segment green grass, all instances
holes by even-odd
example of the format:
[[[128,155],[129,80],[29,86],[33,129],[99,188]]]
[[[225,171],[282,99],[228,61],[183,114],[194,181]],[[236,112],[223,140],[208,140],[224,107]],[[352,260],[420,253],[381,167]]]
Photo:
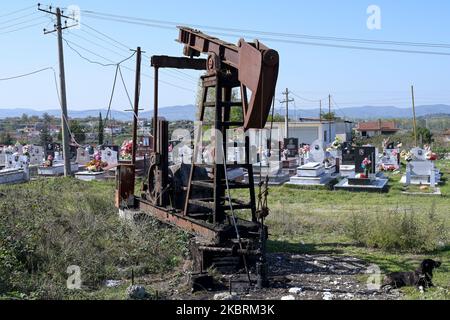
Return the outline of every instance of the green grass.
[[[125,284],[117,288],[104,288],[101,284],[104,279],[121,279],[129,282],[129,272],[118,272],[119,267],[126,270],[133,267],[139,277],[151,274],[163,274],[174,270],[186,256],[186,235],[152,222],[145,228],[131,228],[120,221],[113,206],[114,182],[83,182],[72,179],[54,179],[43,179],[17,186],[0,186],[0,295],[22,298],[91,299],[125,299]],[[449,299],[450,281],[450,252],[449,248],[450,215],[450,186],[448,182],[441,187],[442,197],[422,196],[411,196],[402,194],[403,186],[398,182],[402,175],[391,175],[390,180],[391,189],[387,194],[336,192],[325,189],[300,189],[284,187],[271,187],[268,200],[271,212],[266,221],[269,227],[270,237],[268,248],[273,252],[349,255],[377,264],[385,272],[415,269],[423,258],[434,258],[443,262],[443,266],[436,271],[434,283],[437,287],[421,295],[417,290],[410,288],[404,290],[407,299]],[[81,264],[85,273],[87,289],[76,294],[64,290],[67,265]],[[349,227],[355,217],[363,224],[354,226],[356,231],[364,230],[364,224],[376,222],[369,226],[370,239],[378,241],[376,246],[365,240],[357,241],[350,234]],[[438,224],[429,226],[430,234],[423,235],[423,224],[431,215]],[[450,175],[450,162],[440,161],[438,165],[446,176]],[[403,229],[396,235],[390,222],[399,224]],[[414,250],[414,245],[422,241],[428,245]],[[385,249],[375,248],[380,244],[387,244]],[[236,192],[238,196],[244,198],[244,193]],[[383,226],[392,230],[384,232]],[[386,234],[394,238],[382,238]],[[376,221],[381,218],[384,225]],[[249,213],[242,212],[243,217]]]
[[[130,280],[132,269],[137,277],[174,271],[186,256],[187,235],[149,219],[135,226],[120,220],[114,205],[114,182],[96,182],[88,183],[73,179],[56,178],[54,179],[42,179],[25,184],[10,186],[0,186],[0,266],[0,296],[7,296],[46,299],[74,299],[74,292],[67,289],[67,268],[72,265],[80,266],[83,291],[75,298],[93,298],[104,291],[106,299],[111,290],[103,289],[103,281],[110,279]]]
[[[268,245],[269,251],[276,252],[349,255],[361,258],[368,262],[377,264],[385,272],[415,270],[423,258],[434,258],[443,262],[443,266],[437,270],[435,277],[435,285],[442,288],[432,289],[423,295],[418,294],[416,289],[405,289],[406,299],[449,299],[450,281],[450,189],[448,182],[441,188],[442,196],[413,196],[401,194],[403,187],[399,182],[401,175],[390,174],[391,189],[388,194],[366,193],[354,193],[343,191],[333,192],[323,189],[301,189],[285,187],[271,187],[268,200],[271,213],[266,222],[269,226],[270,238]],[[348,226],[354,216],[359,217],[363,224],[374,223],[380,218],[384,225],[373,224],[362,230],[379,234],[371,235],[376,239],[380,236],[393,236],[401,239],[380,239],[387,244],[396,244],[401,248],[379,249],[359,243],[348,235]],[[446,176],[450,174],[449,162],[440,161],[438,165]],[[395,227],[388,224],[395,221],[404,229],[396,236]],[[430,215],[437,221],[436,226],[429,226]],[[248,217],[248,212],[240,212],[243,216]],[[429,241],[428,246],[421,245],[424,241]],[[238,196],[244,198],[244,194],[239,192]],[[422,248],[434,248],[430,251]],[[385,225],[391,230],[384,230]],[[428,229],[434,234],[427,234]]]

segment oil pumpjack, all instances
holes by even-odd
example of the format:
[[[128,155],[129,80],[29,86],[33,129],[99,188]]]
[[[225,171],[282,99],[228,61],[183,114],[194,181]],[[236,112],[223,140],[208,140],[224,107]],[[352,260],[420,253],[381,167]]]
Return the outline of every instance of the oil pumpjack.
[[[151,57],[151,65],[154,69],[154,89],[153,150],[147,175],[142,187],[141,197],[134,195],[135,167],[127,164],[120,165],[117,170],[116,205],[120,210],[131,209],[150,216],[164,223],[175,226],[193,235],[190,246],[193,264],[192,277],[203,277],[211,267],[223,273],[236,273],[245,270],[251,284],[250,274],[256,275],[256,287],[267,286],[266,242],[269,234],[264,221],[269,212],[262,198],[268,194],[266,189],[256,197],[249,137],[244,138],[245,161],[227,161],[228,132],[237,128],[245,132],[252,129],[264,129],[270,112],[279,71],[279,54],[258,41],[247,42],[241,38],[237,46],[187,27],[179,27],[179,37],[177,41],[184,45],[184,57],[156,56]],[[201,133],[195,138],[192,161],[169,167],[168,152],[169,148],[168,121],[158,117],[158,93],[159,71],[162,67],[206,71],[201,77],[202,95],[198,121],[201,125],[221,134],[222,138],[213,140],[215,161],[208,163],[198,160],[202,156]],[[228,172],[233,169],[243,169],[248,171],[249,183],[236,182],[228,180]],[[249,201],[233,199],[231,190],[242,189],[248,191]],[[240,219],[235,215],[235,210],[248,210],[251,214],[251,220]],[[242,119],[232,122],[232,108],[238,109]],[[214,117],[206,117],[206,109],[213,111]],[[240,99],[235,99],[234,89],[240,91]]]

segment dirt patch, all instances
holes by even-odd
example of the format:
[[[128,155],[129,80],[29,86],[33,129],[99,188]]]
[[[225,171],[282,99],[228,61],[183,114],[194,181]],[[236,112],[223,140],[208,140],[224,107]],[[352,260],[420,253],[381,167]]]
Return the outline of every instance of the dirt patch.
[[[381,290],[369,290],[365,281],[368,264],[364,261],[353,257],[322,255],[296,255],[279,253],[268,255],[270,287],[262,290],[249,289],[246,274],[231,276],[232,291],[236,293],[241,300],[266,300],[270,299],[279,300],[283,297],[299,300],[397,300],[402,298],[401,293],[395,289],[388,293]],[[214,299],[214,295],[221,291],[205,291],[192,294],[187,288],[188,277],[184,275],[170,281],[170,285],[166,286],[167,299],[206,300]],[[230,276],[223,276],[221,280],[225,284],[230,284]]]

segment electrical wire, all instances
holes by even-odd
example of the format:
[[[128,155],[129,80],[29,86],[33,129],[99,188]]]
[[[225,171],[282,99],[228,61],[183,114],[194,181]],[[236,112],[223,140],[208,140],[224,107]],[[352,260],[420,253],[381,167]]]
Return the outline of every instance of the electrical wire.
[[[78,56],[92,64],[96,64],[104,67],[115,66],[119,65],[127,61],[133,57],[136,53],[137,52],[133,52],[133,54],[126,58],[118,62],[114,62],[111,60],[90,50],[83,47],[77,44],[70,40],[63,38],[64,41],[71,50],[75,52]],[[110,62],[112,63],[107,64],[92,60],[88,58],[83,55],[76,49],[73,46],[79,47],[81,49],[105,60]]]
[[[3,30],[13,28],[17,26],[29,23],[40,20],[41,22],[43,18],[47,19],[47,17],[45,16],[40,16],[38,17],[17,23],[1,27],[0,26],[0,30]]]
[[[38,26],[42,25],[42,22],[40,22],[38,23],[26,26],[12,30],[4,32],[1,32],[0,35],[10,34],[16,32],[27,29]]]
[[[0,81],[7,81],[22,78],[26,77],[39,73],[49,70],[54,70],[53,67],[47,67],[45,68],[44,68],[34,71],[28,73],[15,76],[4,78],[0,78]]]
[[[246,33],[287,38],[294,38],[314,40],[357,43],[383,45],[405,46],[420,47],[446,48],[450,48],[450,44],[448,43],[411,42],[405,41],[378,40],[372,39],[353,38],[343,37],[319,36],[315,35],[289,33],[273,32],[236,28],[229,28],[194,24],[170,21],[162,20],[148,19],[112,14],[104,13],[88,10],[82,10],[83,13],[93,18],[117,20],[121,22],[127,22],[152,26],[158,26],[162,28],[168,28],[171,26],[187,25],[192,27],[197,28],[230,32]]]
[[[0,19],[1,18],[17,14],[18,13],[23,12],[36,7],[36,5],[31,5],[33,6],[29,6],[21,9],[15,10],[15,11],[0,15]]]
[[[18,17],[11,19],[1,22],[0,21],[0,26],[8,23],[11,22],[23,19],[24,18],[32,16],[39,14],[39,12],[35,12],[31,13]]]

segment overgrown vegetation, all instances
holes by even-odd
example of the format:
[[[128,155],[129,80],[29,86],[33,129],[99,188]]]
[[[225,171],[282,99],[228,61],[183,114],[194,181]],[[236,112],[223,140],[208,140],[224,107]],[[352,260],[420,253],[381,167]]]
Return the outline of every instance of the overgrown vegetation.
[[[118,218],[117,211],[113,206],[113,184],[97,183],[90,184],[70,179],[52,179],[37,181],[24,185],[0,187],[0,295],[24,298],[55,299],[66,299],[78,293],[68,290],[66,284],[68,278],[67,269],[71,265],[79,266],[81,270],[82,289],[86,292],[99,290],[106,279],[131,279],[131,268],[136,276],[155,273],[163,273],[174,269],[185,257],[187,236],[170,228],[163,226],[152,220],[143,221],[138,225],[123,222]]]
[[[449,241],[449,240],[444,220],[436,215],[435,210],[433,205],[428,213],[420,213],[413,210],[402,210],[397,209],[377,212],[377,215],[369,215],[358,211],[351,214],[346,223],[345,234],[357,243],[372,248],[377,248],[389,251],[396,250],[402,252],[422,253],[437,250]]]

